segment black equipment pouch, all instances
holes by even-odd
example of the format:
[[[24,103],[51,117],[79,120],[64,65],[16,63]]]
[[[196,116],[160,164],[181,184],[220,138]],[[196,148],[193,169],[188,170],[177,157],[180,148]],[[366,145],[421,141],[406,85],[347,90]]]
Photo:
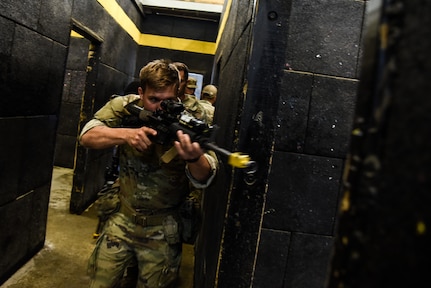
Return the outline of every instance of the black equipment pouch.
[[[167,215],[163,222],[163,228],[166,240],[167,240],[168,244],[175,244],[180,242],[179,235],[179,230],[178,223],[172,215]]]
[[[191,193],[186,199],[179,209],[179,213],[182,223],[182,234],[181,232],[182,241],[187,244],[194,244],[200,229],[201,221],[201,209],[200,200]]]

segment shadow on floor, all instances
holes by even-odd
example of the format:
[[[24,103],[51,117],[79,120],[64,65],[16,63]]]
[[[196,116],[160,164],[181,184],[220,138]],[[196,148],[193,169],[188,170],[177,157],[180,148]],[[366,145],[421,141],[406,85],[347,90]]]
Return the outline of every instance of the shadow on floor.
[[[5,288],[39,288],[43,287],[70,288],[83,288],[88,286],[89,279],[86,274],[87,261],[94,247],[96,241],[93,237],[97,224],[97,213],[93,207],[89,207],[83,214],[77,215],[69,213],[69,204],[72,185],[73,169],[54,167],[52,180],[45,245],[40,251],[0,287]],[[193,288],[193,264],[194,260],[193,245],[183,245],[183,260],[180,273],[180,284],[177,288]]]

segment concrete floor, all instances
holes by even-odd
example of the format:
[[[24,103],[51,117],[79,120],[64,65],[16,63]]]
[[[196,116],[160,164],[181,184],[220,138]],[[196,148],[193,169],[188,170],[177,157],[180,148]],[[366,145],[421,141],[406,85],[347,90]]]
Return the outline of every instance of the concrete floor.
[[[59,288],[78,288],[87,287],[89,279],[86,274],[87,261],[94,247],[96,241],[93,237],[97,224],[97,214],[93,206],[80,215],[69,214],[69,203],[72,184],[73,170],[60,167],[54,167],[48,215],[46,240],[43,249],[38,253],[0,287],[5,288],[48,288],[52,287]],[[194,258],[192,245],[184,245],[179,288],[193,288],[193,266]]]

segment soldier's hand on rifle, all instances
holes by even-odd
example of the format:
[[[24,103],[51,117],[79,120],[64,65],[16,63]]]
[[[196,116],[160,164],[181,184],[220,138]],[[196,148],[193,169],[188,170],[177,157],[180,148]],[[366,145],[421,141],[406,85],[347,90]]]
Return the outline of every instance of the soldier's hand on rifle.
[[[199,159],[202,156],[204,152],[200,146],[201,145],[197,142],[192,142],[189,135],[184,133],[180,130],[178,130],[177,133],[178,141],[175,141],[175,146],[180,157],[185,160],[191,162],[197,162],[197,160],[195,159]]]
[[[189,135],[183,133],[180,129],[177,132],[178,141],[174,142],[176,148],[179,156],[183,159],[188,163],[188,168],[190,172],[196,180],[201,181],[206,181],[210,175],[211,168],[209,163],[205,156],[203,157],[204,152],[199,143],[197,142],[192,142]]]
[[[133,147],[137,150],[141,152],[146,150],[147,149],[151,146],[152,142],[150,139],[151,136],[153,136],[157,135],[157,131],[151,128],[145,126],[141,126],[143,127],[133,129],[129,129],[129,134],[127,137],[127,141],[129,145]]]

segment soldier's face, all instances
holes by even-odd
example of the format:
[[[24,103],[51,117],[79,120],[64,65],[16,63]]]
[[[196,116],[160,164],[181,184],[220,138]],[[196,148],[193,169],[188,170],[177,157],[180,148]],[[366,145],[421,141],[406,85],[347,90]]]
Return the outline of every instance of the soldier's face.
[[[159,90],[157,91],[151,88],[147,87],[144,92],[140,86],[138,89],[141,100],[145,109],[149,111],[155,111],[161,109],[161,102],[167,100],[172,100],[176,101],[177,99],[177,93],[175,85],[172,85],[165,88],[166,89]]]

